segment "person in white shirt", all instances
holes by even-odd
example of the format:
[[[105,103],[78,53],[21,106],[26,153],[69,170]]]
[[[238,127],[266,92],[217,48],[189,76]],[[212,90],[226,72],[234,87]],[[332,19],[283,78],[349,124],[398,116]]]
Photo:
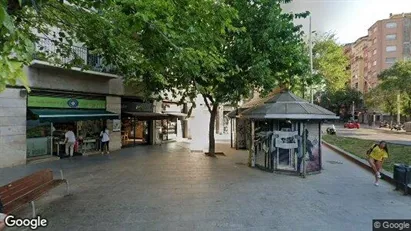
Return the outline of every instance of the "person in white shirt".
[[[74,132],[73,133],[72,128],[69,128],[67,132],[65,134],[65,151],[66,155],[70,155],[72,157],[74,153],[74,147],[76,140]]]
[[[105,151],[108,155],[109,153],[109,139],[110,141],[109,135],[109,131],[105,126],[103,130],[102,130],[100,134],[101,140],[101,153],[103,156]]]

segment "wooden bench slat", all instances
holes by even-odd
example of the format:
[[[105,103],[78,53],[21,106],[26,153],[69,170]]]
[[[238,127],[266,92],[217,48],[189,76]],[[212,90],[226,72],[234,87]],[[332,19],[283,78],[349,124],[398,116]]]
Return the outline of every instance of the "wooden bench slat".
[[[5,214],[6,213],[10,213],[17,210],[26,204],[37,199],[46,193],[50,190],[56,187],[61,184],[65,183],[67,181],[65,180],[57,179],[59,180],[54,180],[42,185],[39,187],[16,199],[7,204],[4,205]]]
[[[35,188],[39,185],[44,184],[48,182],[53,180],[53,177],[52,170],[48,169],[40,171],[39,171],[32,174],[21,179],[12,182],[0,187],[0,198],[2,198],[3,203],[7,203],[6,198],[10,196],[14,197],[16,196],[18,197],[21,193],[20,191],[25,189],[25,190],[29,191],[33,189],[33,187]]]
[[[48,182],[44,182],[39,183],[35,182],[33,183],[20,186],[22,187],[17,188],[13,191],[11,191],[3,196],[1,197],[4,204],[6,204],[10,203],[13,199],[14,198],[18,198],[24,195],[28,192],[32,191],[39,187],[39,185],[48,184]],[[49,181],[50,182],[53,180]]]

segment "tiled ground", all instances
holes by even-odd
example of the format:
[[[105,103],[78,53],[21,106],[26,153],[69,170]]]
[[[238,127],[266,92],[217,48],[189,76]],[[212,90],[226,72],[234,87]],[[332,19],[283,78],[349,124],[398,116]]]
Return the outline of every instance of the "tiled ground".
[[[57,188],[37,202],[38,212],[51,223],[46,230],[213,230],[343,230],[371,230],[371,222],[373,218],[411,218],[411,199],[392,190],[392,186],[384,182],[378,187],[374,187],[372,175],[336,154],[326,149],[324,153],[324,169],[322,173],[303,179],[298,177],[267,173],[246,166],[247,152],[229,149],[229,144],[219,144],[220,150],[225,150],[227,157],[209,158],[197,153],[189,153],[187,145],[178,142],[160,146],[147,146],[125,149],[107,156],[92,156],[6,169],[0,169],[0,185],[41,168],[64,169],[66,177],[70,180],[73,196],[63,197],[64,187]],[[19,213],[20,217],[31,213],[28,207]],[[337,161],[343,164],[332,164],[326,161]]]

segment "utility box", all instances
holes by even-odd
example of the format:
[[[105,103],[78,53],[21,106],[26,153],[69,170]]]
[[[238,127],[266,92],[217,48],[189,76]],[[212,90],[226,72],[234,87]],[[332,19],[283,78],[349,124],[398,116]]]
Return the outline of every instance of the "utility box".
[[[407,122],[404,124],[404,128],[406,132],[411,132],[411,122]]]
[[[408,193],[408,188],[410,184],[411,186],[411,166],[410,166],[403,164],[395,164],[394,167],[394,179],[396,186],[395,190],[396,189],[397,191],[400,187],[403,188],[404,188],[404,194],[407,195]]]

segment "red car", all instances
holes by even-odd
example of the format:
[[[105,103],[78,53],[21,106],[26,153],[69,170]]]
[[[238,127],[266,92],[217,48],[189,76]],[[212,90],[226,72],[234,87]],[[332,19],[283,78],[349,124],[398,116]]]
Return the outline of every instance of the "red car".
[[[344,124],[344,128],[352,129],[356,128],[358,129],[360,128],[360,124],[359,123],[354,121],[349,121],[351,122],[348,122]]]

